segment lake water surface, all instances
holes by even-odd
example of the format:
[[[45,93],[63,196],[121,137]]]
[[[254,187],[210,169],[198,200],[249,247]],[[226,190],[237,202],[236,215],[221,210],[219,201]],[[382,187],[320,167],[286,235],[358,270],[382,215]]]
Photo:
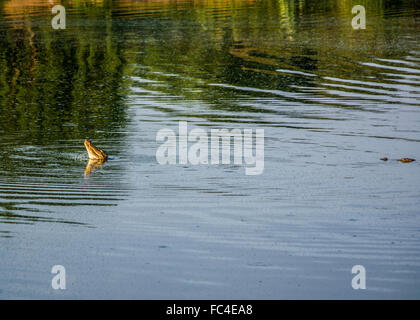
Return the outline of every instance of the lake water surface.
[[[365,31],[352,29],[351,1],[268,0],[260,1],[62,1],[67,13],[66,30],[51,29],[51,9],[55,1],[0,1],[0,298],[48,298],[59,299],[112,298],[159,299],[420,298],[420,161],[402,163],[395,160],[404,157],[420,159],[420,10],[414,1],[358,1],[366,7],[367,25]],[[178,132],[179,121],[188,121],[188,129],[264,129],[265,143],[264,173],[246,176],[244,165],[225,164],[215,165],[160,165],[156,160],[157,132],[165,127]],[[87,137],[110,154],[111,160],[85,174],[88,158],[82,141]],[[353,265],[365,266],[367,290],[354,290],[351,285]],[[51,267],[62,264],[66,270],[66,290],[53,290]]]

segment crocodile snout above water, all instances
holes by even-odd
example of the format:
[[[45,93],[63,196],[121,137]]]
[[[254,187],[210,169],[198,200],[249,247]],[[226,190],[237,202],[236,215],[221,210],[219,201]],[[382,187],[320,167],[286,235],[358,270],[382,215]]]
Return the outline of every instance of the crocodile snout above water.
[[[91,141],[89,139],[85,139],[84,144],[86,149],[88,153],[89,159],[96,160],[104,160],[104,161],[108,159],[108,155],[102,150],[93,145]]]

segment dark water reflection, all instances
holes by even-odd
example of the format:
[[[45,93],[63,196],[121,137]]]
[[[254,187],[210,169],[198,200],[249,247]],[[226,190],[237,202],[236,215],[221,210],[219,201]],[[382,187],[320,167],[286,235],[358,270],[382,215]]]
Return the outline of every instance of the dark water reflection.
[[[359,1],[367,8],[367,30],[351,29],[351,1],[270,1],[61,1],[67,12],[67,29],[52,30],[50,9],[56,1],[0,1],[0,253],[5,263],[0,265],[0,297],[96,297],[203,298],[356,297],[348,284],[348,269],[355,264],[364,263],[376,273],[368,297],[419,297],[419,164],[378,163],[381,156],[419,158],[420,55],[419,38],[420,9],[414,1]],[[265,174],[252,179],[236,166],[159,166],[156,162],[156,131],[168,126],[176,129],[179,120],[187,120],[192,127],[265,128]],[[86,288],[77,283],[63,296],[45,290],[45,273],[59,260],[84,273]],[[88,137],[113,157],[84,176],[87,160],[82,140]],[[94,266],[102,276],[92,275],[84,268]],[[139,294],[138,288],[146,286],[154,289]],[[32,285],[24,285],[21,278],[32,278]]]

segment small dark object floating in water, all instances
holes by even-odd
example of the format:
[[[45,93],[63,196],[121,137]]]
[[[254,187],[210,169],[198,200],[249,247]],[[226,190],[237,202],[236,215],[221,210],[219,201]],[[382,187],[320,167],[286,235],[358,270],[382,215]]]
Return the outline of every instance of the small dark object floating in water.
[[[400,158],[402,159],[398,159],[396,160],[404,163],[407,163],[415,161],[415,159],[409,158]],[[381,158],[380,160],[384,161],[388,161],[388,158],[386,157]]]
[[[415,161],[415,159],[409,158],[402,158],[398,160],[398,161],[402,162],[407,163]]]

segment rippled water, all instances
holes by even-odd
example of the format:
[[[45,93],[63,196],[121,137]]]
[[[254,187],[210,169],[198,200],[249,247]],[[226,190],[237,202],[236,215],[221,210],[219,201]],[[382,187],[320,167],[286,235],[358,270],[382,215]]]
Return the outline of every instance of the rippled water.
[[[51,29],[51,4],[44,1],[0,0],[0,298],[266,298],[420,298],[420,162],[402,163],[395,160],[404,157],[420,159],[420,51],[419,40],[420,10],[413,1],[366,1],[367,30],[352,30],[351,4],[344,1],[64,1],[68,23],[65,30]],[[170,128],[177,132],[179,120],[188,121],[188,128],[265,129],[265,165],[263,175],[248,176],[239,165],[158,165],[156,134],[161,128]],[[109,153],[111,159],[90,171],[82,139],[88,137]],[[66,267],[67,289],[62,291],[51,289],[51,266],[60,264]],[[367,273],[367,290],[351,289],[351,267],[363,264]],[[378,160],[386,155],[388,162]]]

